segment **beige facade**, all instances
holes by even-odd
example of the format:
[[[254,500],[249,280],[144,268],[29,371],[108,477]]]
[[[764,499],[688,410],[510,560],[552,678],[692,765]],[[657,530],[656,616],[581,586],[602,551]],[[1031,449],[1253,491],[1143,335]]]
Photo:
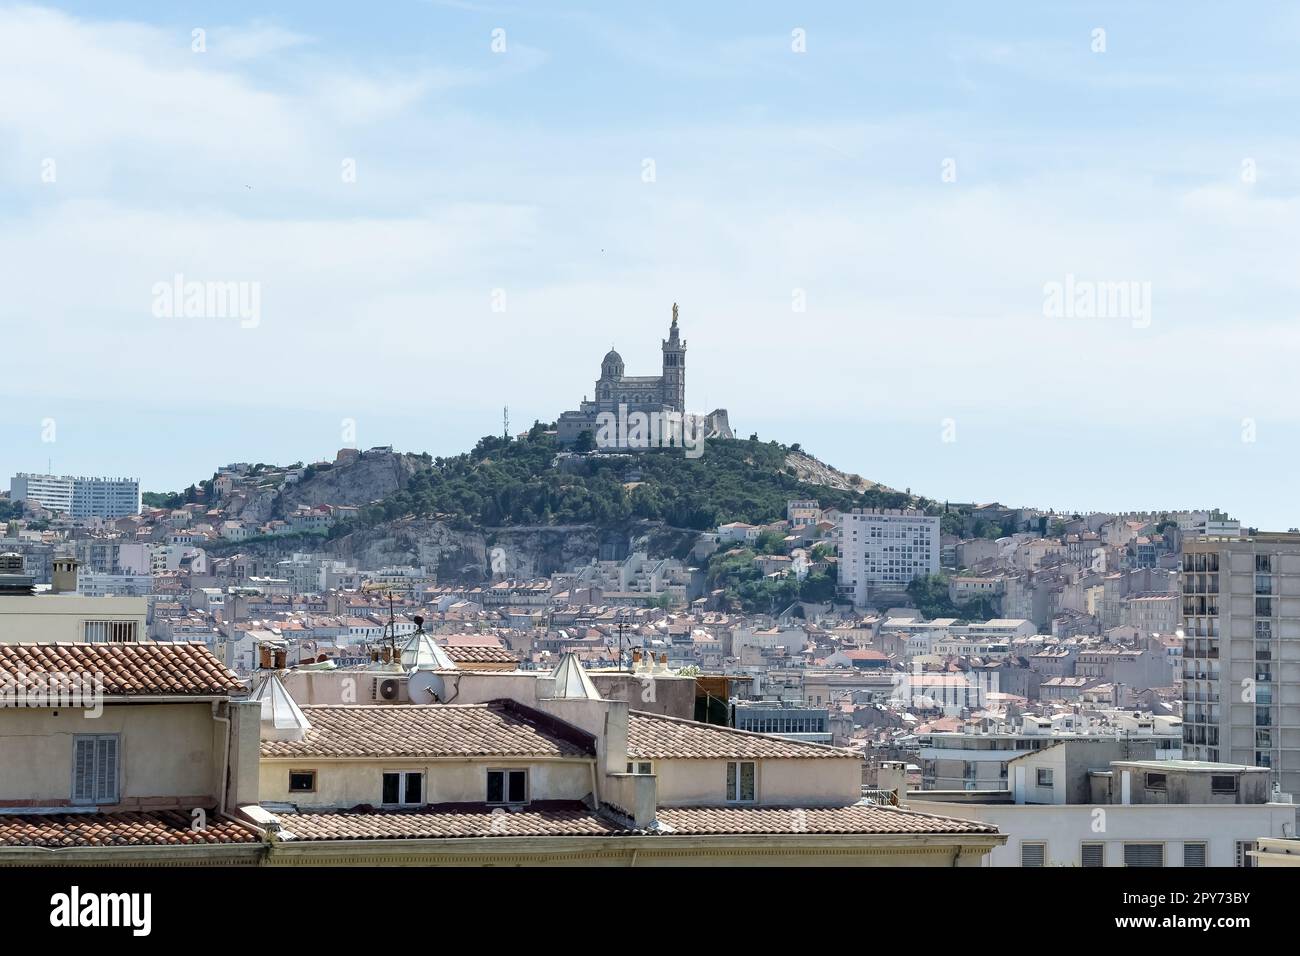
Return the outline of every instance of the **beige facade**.
[[[146,597],[88,597],[75,594],[33,594],[29,595],[0,595],[0,643],[34,642],[143,641],[147,639],[146,622]]]
[[[779,758],[755,760],[755,805],[789,806],[842,805],[861,796],[861,765],[860,760]],[[698,759],[658,759],[653,761],[653,771],[656,776],[659,806],[714,804],[725,801],[729,761]]]
[[[258,731],[258,707],[235,701],[215,702],[211,699],[193,702],[123,703],[105,702],[98,717],[86,717],[95,711],[69,707],[0,707],[0,808],[76,806],[73,793],[75,741],[88,735],[117,737],[117,802],[96,804],[100,810],[209,806],[256,796],[256,746]],[[221,778],[228,767],[232,783],[228,792],[222,795]]]
[[[260,770],[260,800],[266,803],[289,803],[313,807],[348,808],[361,805],[379,806],[383,805],[382,776],[385,772],[415,772],[423,775],[423,803],[482,803],[486,800],[488,770],[526,769],[531,792],[552,800],[584,800],[593,792],[594,760],[572,759],[545,760],[541,759],[421,759],[399,760],[375,758],[348,760],[317,758],[263,758]],[[289,772],[313,771],[317,789],[310,793],[290,792]]]

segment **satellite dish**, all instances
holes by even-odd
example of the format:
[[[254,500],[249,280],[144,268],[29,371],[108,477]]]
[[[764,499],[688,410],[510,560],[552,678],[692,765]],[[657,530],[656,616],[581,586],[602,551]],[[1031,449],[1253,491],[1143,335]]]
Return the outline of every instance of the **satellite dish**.
[[[440,675],[427,671],[417,671],[408,679],[408,695],[411,702],[415,704],[439,703],[443,700],[445,688],[443,679]]]

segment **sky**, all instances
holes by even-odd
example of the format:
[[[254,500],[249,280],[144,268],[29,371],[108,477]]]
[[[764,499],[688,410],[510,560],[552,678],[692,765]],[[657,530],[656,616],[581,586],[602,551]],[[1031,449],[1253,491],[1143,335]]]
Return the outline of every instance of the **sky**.
[[[1300,464],[1300,405],[1295,400],[1300,233],[1300,8],[1279,2],[1238,9],[1210,3],[659,4],[415,2],[257,5],[239,2],[0,4],[0,470],[139,476],[146,490],[177,490],[230,462],[330,459],[346,443],[454,455],[487,434],[551,420],[593,391],[602,355],[615,344],[632,374],[655,374],[674,301],[687,345],[687,408],[726,408],[739,434],[799,444],[837,468],[933,498],[1081,510],[1222,508],[1248,525],[1278,531],[1300,524],[1292,477]],[[249,310],[168,308],[164,296],[180,281],[239,285]],[[1090,312],[1079,296],[1120,288],[1132,295]],[[1052,309],[1050,290],[1068,289],[1074,308]]]

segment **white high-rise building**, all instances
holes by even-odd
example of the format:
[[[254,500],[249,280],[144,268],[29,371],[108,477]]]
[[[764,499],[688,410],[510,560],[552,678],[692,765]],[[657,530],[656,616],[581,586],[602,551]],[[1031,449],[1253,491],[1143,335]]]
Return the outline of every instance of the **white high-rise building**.
[[[839,533],[839,587],[842,594],[851,595],[856,605],[865,605],[871,592],[883,590],[903,590],[914,578],[938,574],[940,567],[940,518],[915,511],[856,509],[842,515]]]
[[[75,518],[87,518],[91,517],[116,518],[139,513],[141,506],[139,479],[59,476],[19,473],[10,480],[10,500],[36,501],[47,510],[66,513]]]
[[[53,476],[20,473],[11,478],[10,489],[10,501],[38,502],[43,508],[52,511],[71,513],[73,488],[72,479]]]

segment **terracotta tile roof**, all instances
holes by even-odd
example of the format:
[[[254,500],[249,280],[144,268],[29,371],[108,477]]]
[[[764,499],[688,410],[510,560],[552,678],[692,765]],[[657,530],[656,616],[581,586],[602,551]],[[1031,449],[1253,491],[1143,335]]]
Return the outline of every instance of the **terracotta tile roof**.
[[[302,710],[312,725],[302,741],[262,741],[262,757],[375,757],[408,758],[471,756],[524,757],[587,757],[595,754],[594,737],[544,714],[508,700],[477,704],[304,706]]]
[[[775,807],[663,807],[657,811],[658,821],[672,828],[672,833],[683,835],[702,834],[777,834],[788,833],[863,834],[998,833],[996,826],[980,822],[915,812],[892,807],[860,803],[838,807],[779,808]]]
[[[215,810],[209,810],[208,825],[202,830],[192,830],[193,819],[189,811],[0,815],[0,847],[42,847],[46,848],[140,846],[241,843],[253,843],[261,841],[258,834],[233,822],[217,818]]]
[[[228,669],[202,644],[178,643],[28,644],[0,644],[0,686],[14,687],[23,677],[29,685],[37,678],[43,687],[48,683],[71,688],[74,681],[102,679],[104,695],[188,695],[206,696],[242,693],[245,688],[236,675]],[[49,681],[50,676],[71,678]]]
[[[437,804],[411,810],[280,813],[281,838],[300,840],[347,840],[488,837],[610,836],[650,833],[663,837],[699,835],[808,833],[817,834],[997,834],[997,828],[990,824],[867,804],[832,807],[687,807],[659,808],[657,818],[664,828],[637,832],[627,822],[591,809],[579,801],[545,801],[517,809],[493,808],[477,803]]]
[[[628,832],[623,826],[577,801],[548,801],[534,803],[520,809],[490,808],[483,804],[436,804],[412,811],[343,812],[279,814],[282,838],[289,834],[299,840],[401,839],[479,837],[602,836]]]
[[[468,645],[447,644],[444,648],[452,661],[458,664],[463,663],[471,664],[476,663],[504,663],[513,664],[518,663],[518,657],[507,649],[498,646]]]
[[[634,711],[629,714],[628,744],[628,758],[641,759],[693,758],[708,759],[809,758],[862,759],[849,751],[825,745],[792,741],[771,736],[650,713]]]

